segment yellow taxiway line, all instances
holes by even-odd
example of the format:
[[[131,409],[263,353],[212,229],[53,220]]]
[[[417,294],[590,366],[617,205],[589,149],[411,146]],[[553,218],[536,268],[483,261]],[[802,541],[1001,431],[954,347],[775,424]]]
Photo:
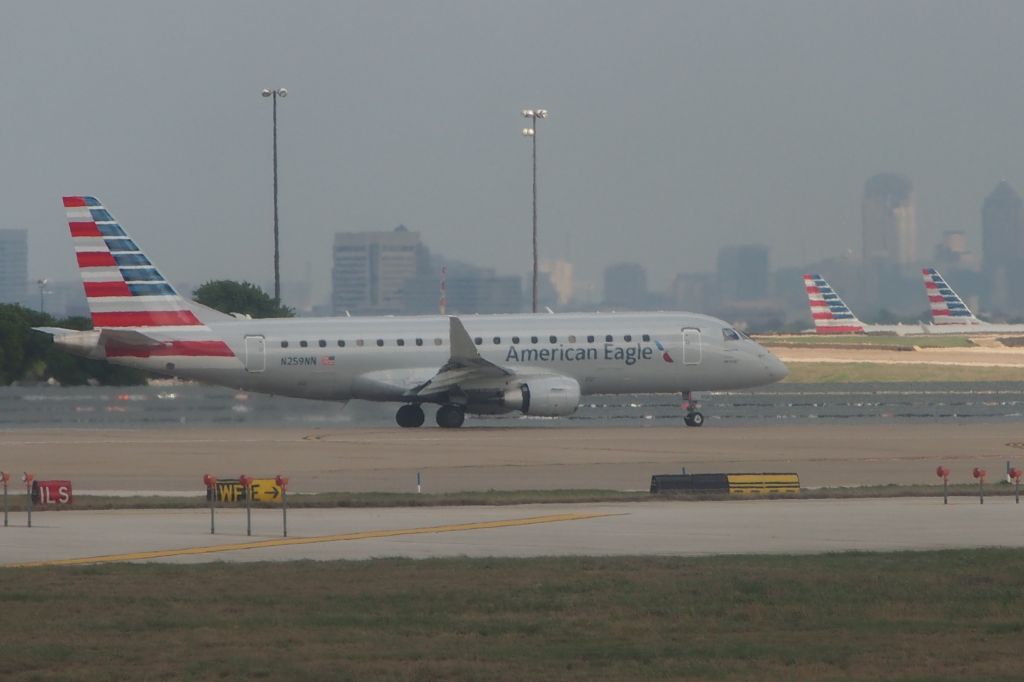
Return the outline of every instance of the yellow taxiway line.
[[[618,515],[611,513],[568,513],[552,515],[415,528],[366,531],[343,534],[305,537],[278,538],[247,542],[107,555],[10,564],[5,564],[6,568],[83,565],[143,560],[284,546],[383,538],[421,534],[455,532],[512,527],[590,519]]]

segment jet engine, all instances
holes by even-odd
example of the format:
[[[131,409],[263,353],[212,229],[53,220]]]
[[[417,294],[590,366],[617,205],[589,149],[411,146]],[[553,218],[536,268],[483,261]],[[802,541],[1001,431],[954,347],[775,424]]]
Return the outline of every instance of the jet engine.
[[[505,390],[502,401],[505,408],[512,410],[520,410],[523,414],[535,416],[566,416],[576,412],[580,399],[580,388],[577,381],[568,377],[539,377],[522,382]]]

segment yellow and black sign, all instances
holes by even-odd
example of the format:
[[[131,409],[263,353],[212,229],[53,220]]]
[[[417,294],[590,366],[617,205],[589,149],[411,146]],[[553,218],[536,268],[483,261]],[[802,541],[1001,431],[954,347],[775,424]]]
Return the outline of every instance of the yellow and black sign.
[[[800,494],[799,476],[794,473],[757,473],[755,474],[727,474],[729,494]]]
[[[267,479],[253,479],[251,487],[252,493],[252,501],[263,502],[282,502],[282,491],[273,478]],[[216,502],[244,502],[246,497],[246,490],[237,479],[223,479],[216,482]],[[209,500],[210,491],[208,489],[207,498]]]

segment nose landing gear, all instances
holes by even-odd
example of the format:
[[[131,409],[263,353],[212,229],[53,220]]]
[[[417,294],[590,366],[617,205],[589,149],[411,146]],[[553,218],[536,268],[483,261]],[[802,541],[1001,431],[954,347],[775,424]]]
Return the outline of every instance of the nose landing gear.
[[[396,413],[396,421],[399,426],[405,428],[412,428],[421,426],[425,420],[425,416],[421,406],[417,404],[407,404],[401,406]]]
[[[700,406],[693,398],[692,390],[684,392],[684,400],[682,404],[682,408],[687,411],[684,417],[684,422],[687,426],[694,427],[699,427],[703,425],[704,421],[704,417],[699,410]]]

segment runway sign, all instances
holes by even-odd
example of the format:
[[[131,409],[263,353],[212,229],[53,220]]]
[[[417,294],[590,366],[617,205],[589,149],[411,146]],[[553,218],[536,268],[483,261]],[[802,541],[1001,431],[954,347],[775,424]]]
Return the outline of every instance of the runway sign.
[[[768,473],[734,474],[714,473],[712,474],[669,474],[652,476],[650,491],[654,493],[670,491],[740,494],[796,494],[800,492],[799,476],[794,473]]]
[[[44,481],[36,480],[32,482],[31,498],[33,503],[42,505],[51,504],[70,504],[73,502],[72,487],[71,481],[65,480],[52,480]]]
[[[282,489],[272,477],[267,479],[252,479],[252,501],[263,502],[280,502],[282,498]],[[216,483],[216,502],[241,502],[245,500],[246,490],[237,479],[218,479]],[[211,492],[208,488],[207,498],[209,502]]]

